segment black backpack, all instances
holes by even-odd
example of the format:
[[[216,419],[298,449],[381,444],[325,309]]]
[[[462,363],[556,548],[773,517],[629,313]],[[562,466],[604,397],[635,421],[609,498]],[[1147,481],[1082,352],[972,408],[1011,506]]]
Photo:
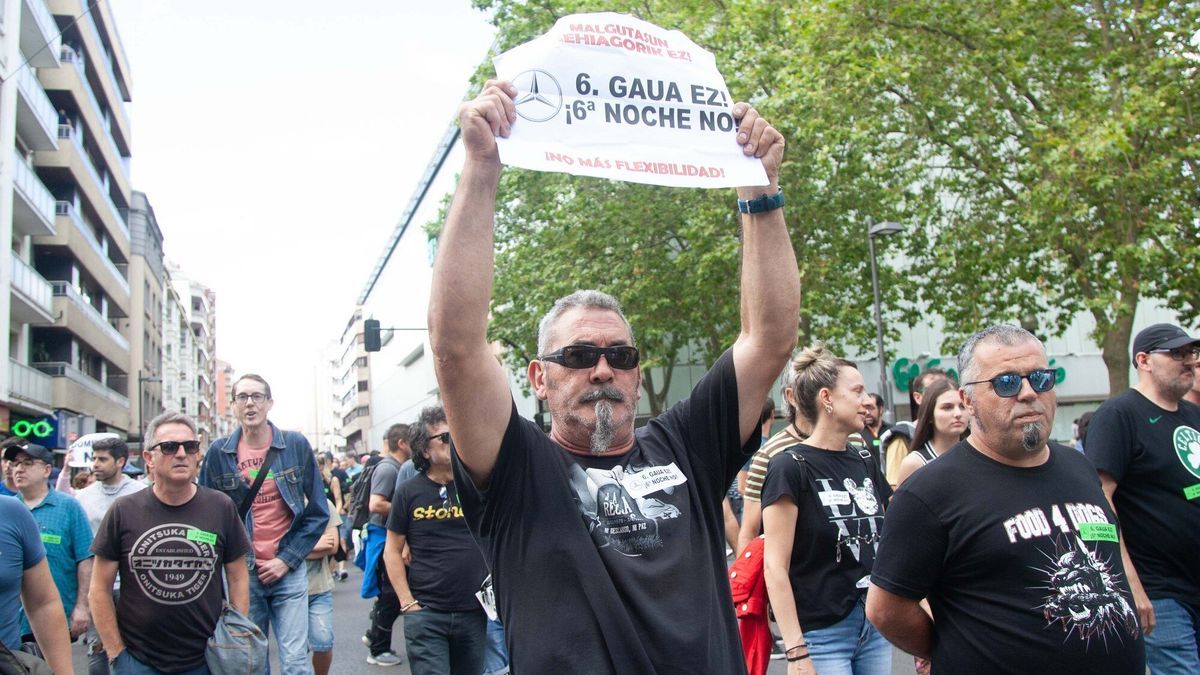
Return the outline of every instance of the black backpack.
[[[373,475],[378,467],[383,462],[378,462],[366,468],[355,477],[352,486],[348,514],[353,530],[357,530],[361,528],[369,521],[370,515],[369,505]]]

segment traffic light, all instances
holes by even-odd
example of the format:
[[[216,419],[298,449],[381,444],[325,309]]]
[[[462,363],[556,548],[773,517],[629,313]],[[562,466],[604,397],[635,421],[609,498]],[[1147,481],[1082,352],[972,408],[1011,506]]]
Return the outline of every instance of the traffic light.
[[[378,352],[381,348],[381,332],[380,321],[373,319],[366,319],[364,322],[364,344],[366,352]]]

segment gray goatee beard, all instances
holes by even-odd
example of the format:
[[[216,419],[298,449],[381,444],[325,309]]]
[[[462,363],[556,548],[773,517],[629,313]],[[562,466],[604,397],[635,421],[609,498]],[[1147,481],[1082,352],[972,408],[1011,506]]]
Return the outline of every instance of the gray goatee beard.
[[[1033,422],[1023,425],[1022,434],[1022,443],[1024,450],[1028,453],[1033,453],[1039,451],[1044,444],[1042,440],[1042,433],[1043,429],[1040,423]]]
[[[591,436],[590,449],[593,455],[598,455],[607,452],[615,434],[615,427],[613,421],[613,407],[611,402],[605,398],[596,401],[595,407],[596,423]]]

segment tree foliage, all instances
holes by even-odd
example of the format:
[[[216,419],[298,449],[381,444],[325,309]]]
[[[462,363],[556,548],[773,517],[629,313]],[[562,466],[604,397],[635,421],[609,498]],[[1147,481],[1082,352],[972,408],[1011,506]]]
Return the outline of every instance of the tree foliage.
[[[1195,87],[1200,6],[1185,2],[1015,0],[999,4],[977,0],[822,0],[811,2],[476,0],[477,7],[492,12],[501,50],[528,41],[569,13],[620,11],[684,33],[714,54],[734,97],[754,103],[790,143],[781,176],[804,292],[800,341],[822,339],[836,348],[870,353],[874,334],[866,236],[867,217],[905,222],[910,232],[883,245],[904,247],[903,269],[880,268],[888,331],[941,317],[952,349],[963,336],[989,323],[1035,317],[1043,335],[1060,335],[1081,310],[1092,314],[1115,392],[1125,387],[1133,312],[1140,298],[1163,299],[1188,322],[1200,315],[1198,143],[1200,87]],[[497,218],[497,275],[491,331],[510,346],[513,365],[533,354],[537,319],[557,296],[579,287],[599,287],[623,300],[649,366],[672,366],[686,343],[696,345],[709,362],[737,335],[737,228],[732,192],[669,189],[509,169],[502,180]],[[646,383],[655,410],[667,390],[660,381]]]

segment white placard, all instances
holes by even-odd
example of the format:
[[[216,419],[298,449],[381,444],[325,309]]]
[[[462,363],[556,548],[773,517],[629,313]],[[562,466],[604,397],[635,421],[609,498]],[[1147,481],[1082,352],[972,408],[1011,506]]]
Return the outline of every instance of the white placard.
[[[615,13],[574,14],[560,19],[550,31],[493,59],[498,78],[511,81],[518,91],[514,101],[518,115],[508,138],[497,139],[502,163],[534,170],[560,172],[666,186],[714,188],[768,184],[761,160],[745,156],[736,140],[737,123],[731,113],[733,101],[711,55],[678,31],[668,31],[634,17]]]
[[[118,434],[107,432],[84,434],[70,445],[70,456],[68,461],[68,465],[73,468],[91,468],[93,463],[92,452],[92,445],[99,440],[109,438],[119,438]]]

